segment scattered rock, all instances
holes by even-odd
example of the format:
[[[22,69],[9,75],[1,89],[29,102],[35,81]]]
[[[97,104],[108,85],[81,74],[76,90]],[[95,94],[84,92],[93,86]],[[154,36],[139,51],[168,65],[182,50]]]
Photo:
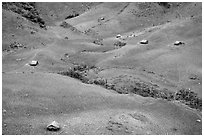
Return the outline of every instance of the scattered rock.
[[[18,59],[15,60],[17,61],[21,61],[23,59],[20,58]]]
[[[35,32],[33,31],[31,31],[31,34],[35,34]]]
[[[199,80],[198,76],[197,75],[193,75],[189,77],[189,79],[194,80]]]
[[[58,122],[54,121],[47,126],[47,130],[52,131],[56,131],[60,130],[60,124]]]
[[[17,49],[25,47],[21,44],[17,42],[14,42],[10,44],[10,48],[13,49]]]
[[[8,112],[4,109],[3,108],[3,113],[4,113]]]
[[[93,43],[99,45],[103,45],[103,41],[102,43],[103,39],[97,39],[93,41]]]

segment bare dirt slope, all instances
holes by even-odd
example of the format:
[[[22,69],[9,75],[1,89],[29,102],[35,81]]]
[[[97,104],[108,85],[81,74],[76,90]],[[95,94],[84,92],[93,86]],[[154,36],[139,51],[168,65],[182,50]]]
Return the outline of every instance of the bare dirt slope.
[[[2,13],[2,80],[2,130],[3,134],[125,134],[202,134],[202,44],[202,3],[196,3],[8,3],[4,3]],[[61,130],[56,132],[47,131],[45,126],[54,120],[60,122]],[[36,60],[40,63],[35,67],[28,65],[31,60]],[[149,44],[139,44],[142,39],[148,39]],[[178,40],[185,43],[178,46],[173,45]],[[116,38],[116,34],[121,34],[121,38]]]

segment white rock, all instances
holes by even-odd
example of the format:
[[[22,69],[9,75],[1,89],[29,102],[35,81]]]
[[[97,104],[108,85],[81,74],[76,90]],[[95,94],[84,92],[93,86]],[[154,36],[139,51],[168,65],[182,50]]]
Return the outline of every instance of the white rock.
[[[4,109],[3,108],[3,113],[4,113],[8,112]]]
[[[52,131],[56,131],[60,130],[60,124],[58,122],[54,121],[47,126],[47,130]]]
[[[200,123],[201,121],[202,120],[198,119],[195,121]]]

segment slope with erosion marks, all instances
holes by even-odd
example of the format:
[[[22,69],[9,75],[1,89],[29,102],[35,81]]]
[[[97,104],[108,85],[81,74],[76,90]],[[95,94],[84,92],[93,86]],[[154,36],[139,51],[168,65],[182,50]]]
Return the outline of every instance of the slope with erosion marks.
[[[84,31],[89,29],[93,30],[98,33],[102,33],[99,31],[95,31],[95,27],[96,28],[104,23],[109,23],[113,22],[115,30],[117,30],[117,26],[118,26],[118,30],[120,26],[118,20],[115,20],[115,17],[117,17],[117,14],[120,9],[124,7],[127,3],[110,3],[112,4],[107,3],[103,3],[95,7],[84,13],[78,17],[69,20],[65,20],[69,23],[73,25],[80,30]],[[101,31],[108,31],[108,28],[107,30],[106,30],[102,29]],[[102,35],[103,37],[109,34],[108,33],[108,32],[107,33],[106,35]],[[101,20],[101,18],[103,18],[106,20]],[[113,31],[111,28],[110,29]],[[121,27],[120,29],[122,29]]]
[[[168,9],[163,8],[156,3],[118,3],[110,4],[104,3],[99,5],[95,7],[97,8],[93,8],[77,17],[66,21],[78,28],[78,29],[83,31],[89,29],[90,29],[98,33],[98,35],[105,37],[117,34],[118,33],[122,33],[130,31],[133,29],[142,29],[146,27],[160,25],[158,24],[163,24],[168,21],[176,18],[176,15],[175,15],[169,11],[166,10]],[[101,18],[102,17],[105,19],[101,20]]]
[[[61,3],[55,2],[54,3],[52,2],[47,3],[43,2],[37,2],[36,5],[36,7],[40,12],[42,16],[46,23],[50,26],[55,26],[57,23],[62,21],[68,17],[72,15],[74,16],[75,14],[78,15],[79,15],[87,11],[93,7],[101,3],[93,2],[59,2]]]
[[[156,99],[151,96],[142,97],[136,94],[141,89],[145,92],[156,92],[161,91],[161,93],[175,92],[177,95],[181,88],[189,88],[201,97],[202,73],[201,53],[202,43],[202,29],[200,11],[201,7],[199,3],[188,3],[182,4],[178,7],[174,5],[168,9],[160,6],[156,3],[101,3],[73,18],[67,19],[65,21],[74,26],[68,28],[63,28],[60,24],[64,21],[65,11],[62,9],[53,14],[53,18],[50,17],[46,19],[53,26],[47,26],[47,30],[43,30],[37,25],[23,18],[21,22],[15,21],[22,16],[9,11],[3,10],[3,26],[5,26],[3,33],[3,45],[6,49],[12,42],[16,41],[22,44],[29,48],[11,50],[12,52],[3,51],[3,86],[2,90],[3,122],[3,134],[202,134],[201,123],[202,116],[201,112],[191,108],[184,103],[190,103],[181,98],[181,102],[173,100]],[[73,68],[81,64],[88,65],[92,69],[87,69],[80,71],[91,80],[96,78],[95,84],[85,84],[75,79],[68,77],[56,74]],[[46,125],[54,120],[60,123],[62,129],[58,132],[50,132],[45,129]],[[106,79],[106,84],[113,83],[113,90],[105,85],[100,86],[100,79]],[[125,46],[118,48],[114,47],[114,43],[119,41],[126,42]],[[38,60],[39,64],[35,67],[32,67],[27,64],[32,60]],[[95,38],[95,33],[100,36],[102,45],[94,43]],[[179,46],[174,46],[173,43],[177,40],[182,40],[186,44]],[[149,43],[145,45],[138,44],[141,39],[148,39]],[[46,5],[48,9],[52,9],[52,3],[49,4],[43,3],[40,8]],[[115,33],[121,33],[122,37],[119,39],[115,38]],[[12,26],[22,25],[21,29],[17,29]],[[32,31],[37,30],[33,35],[28,28],[32,28]],[[82,31],[91,29],[89,33],[82,33]],[[129,92],[131,88],[139,90],[137,91]],[[74,32],[72,27],[74,27],[80,31]],[[11,39],[14,32],[16,36],[15,39]],[[181,18],[175,18],[178,12]],[[101,17],[105,18],[104,22],[102,20],[98,22]],[[138,80],[141,87],[136,87]],[[168,17],[172,20],[166,23]],[[50,10],[45,9],[45,14]],[[54,14],[59,15],[56,19]],[[139,26],[140,22],[145,25]],[[188,15],[184,12],[188,10]],[[153,21],[156,26],[152,26]],[[64,6],[58,3],[55,7],[59,5]],[[55,20],[60,18],[59,22]],[[198,109],[202,109],[202,105]]]
[[[45,31],[41,29],[39,29],[41,28],[34,23],[21,16],[18,14],[3,9],[2,15],[3,21],[2,23],[4,27],[2,29],[3,36],[2,38],[3,50],[6,49],[8,49],[9,44],[13,43],[13,42],[17,41],[23,44],[27,44],[26,39],[31,45],[30,41],[31,41],[36,44],[32,44],[34,45],[42,45],[42,41],[45,44],[50,42],[53,41],[44,37],[46,36],[39,36],[35,34],[44,33]],[[34,40],[32,39],[38,39],[38,41]],[[28,48],[31,47],[30,45]]]

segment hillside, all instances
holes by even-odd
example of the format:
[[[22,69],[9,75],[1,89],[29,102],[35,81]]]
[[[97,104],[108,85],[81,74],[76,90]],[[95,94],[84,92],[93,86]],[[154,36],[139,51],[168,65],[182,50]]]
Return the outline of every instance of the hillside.
[[[2,134],[29,134],[33,135],[40,134],[73,134],[82,135],[89,134],[97,135],[101,134],[128,135],[144,135],[148,134],[159,135],[183,135],[202,134],[202,3],[191,2],[193,3],[139,2],[133,3],[129,2],[97,3],[93,2],[61,3],[16,2],[10,3],[2,2],[2,127]],[[55,119],[60,125],[60,130],[55,132],[46,130],[46,126]],[[31,61],[39,61],[35,66],[30,66]],[[149,43],[141,44],[141,40],[147,40]],[[181,41],[182,44],[175,45],[175,41]]]

